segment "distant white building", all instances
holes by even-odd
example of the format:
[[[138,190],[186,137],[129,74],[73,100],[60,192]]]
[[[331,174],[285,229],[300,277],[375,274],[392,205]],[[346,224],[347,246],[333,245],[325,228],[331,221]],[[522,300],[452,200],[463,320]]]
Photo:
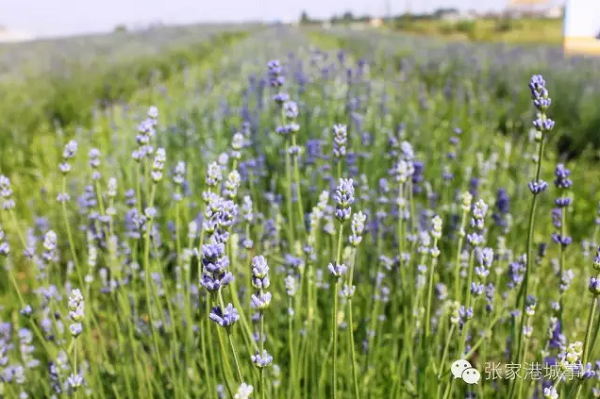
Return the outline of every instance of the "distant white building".
[[[566,54],[589,54],[600,55],[600,2],[584,0],[567,0],[565,12],[564,35],[564,50]]]
[[[0,43],[5,42],[16,42],[34,40],[35,36],[27,33],[8,29],[0,26]]]
[[[563,7],[557,6],[549,8],[545,11],[544,16],[547,18],[553,19],[557,19],[563,17],[563,11],[564,11]]]

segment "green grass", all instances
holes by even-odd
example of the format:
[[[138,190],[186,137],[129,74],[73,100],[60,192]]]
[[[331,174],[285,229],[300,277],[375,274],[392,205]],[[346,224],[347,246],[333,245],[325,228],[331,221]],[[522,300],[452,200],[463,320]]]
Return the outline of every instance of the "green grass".
[[[59,128],[63,130],[71,130],[75,128],[89,128],[96,114],[104,112],[117,105],[127,103],[141,89],[151,87],[158,90],[163,83],[192,65],[198,64],[218,53],[219,49],[227,46],[247,35],[244,30],[216,33],[211,36],[184,44],[173,43],[156,54],[145,54],[121,56],[115,59],[107,56],[104,60],[101,56],[90,65],[74,57],[63,59],[63,70],[17,78],[0,83],[0,112],[2,119],[0,130],[1,145],[6,149],[16,149],[23,153],[0,158],[0,169],[10,171],[16,163],[26,164],[30,154],[26,152],[33,142],[42,136]]]
[[[461,40],[491,42],[500,42],[512,44],[538,44],[561,45],[563,38],[563,19],[540,19],[524,18],[522,19],[480,19],[452,22],[440,20],[398,20],[391,25],[392,29],[404,32],[436,37],[440,37],[450,40]]]

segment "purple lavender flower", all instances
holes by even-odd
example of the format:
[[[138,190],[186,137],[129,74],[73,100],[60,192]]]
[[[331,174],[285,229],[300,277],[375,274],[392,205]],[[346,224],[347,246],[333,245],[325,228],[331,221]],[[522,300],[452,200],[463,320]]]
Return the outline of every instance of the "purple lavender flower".
[[[5,240],[5,234],[3,230],[1,224],[0,227],[0,255],[5,256],[7,256],[10,252],[10,247],[9,243]]]
[[[235,199],[241,182],[241,176],[237,170],[233,170],[228,176],[227,180],[226,180],[224,185],[223,196],[231,200]]]
[[[570,203],[572,202],[571,198],[567,196],[568,197],[563,197],[555,198],[555,200],[554,201],[556,206],[560,208],[565,208],[572,204]]]
[[[559,397],[558,392],[554,386],[548,386],[550,387],[545,387],[543,390],[543,394],[545,399],[558,399]]]
[[[589,285],[588,287],[590,292],[595,296],[596,296],[600,295],[600,276],[596,277],[592,276],[590,279]]]
[[[459,328],[462,329],[468,320],[469,321],[473,316],[473,309],[472,307],[466,308],[465,306],[461,306],[458,310],[459,320]]]
[[[255,256],[252,261],[252,284],[257,291],[251,297],[251,307],[260,311],[259,318],[263,317],[263,311],[269,307],[271,302],[272,296],[270,292],[265,292],[264,289],[267,289],[270,285],[268,273],[269,269],[266,259],[262,256]],[[273,357],[269,358],[265,350],[262,359],[258,354],[256,359],[253,357],[252,361],[259,367],[264,367],[269,364]],[[261,337],[261,333],[257,333],[257,340],[264,340],[264,337]]]
[[[257,353],[251,356],[251,360],[256,367],[260,368],[264,368],[271,364],[273,360],[273,357],[265,350],[263,350],[261,355],[258,351]]]
[[[96,148],[92,148],[88,153],[89,163],[90,166],[93,170],[95,174],[97,172],[99,167],[100,167],[101,162],[101,158],[100,160],[101,155],[100,151]],[[97,180],[93,176],[92,178],[93,180]]]
[[[214,307],[210,313],[209,318],[216,323],[222,327],[228,328],[232,326],[239,320],[239,314],[237,310],[233,306],[230,302],[223,311],[220,306]]]
[[[485,288],[486,307],[486,311],[489,313],[493,312],[494,306],[494,301],[496,289],[495,285],[492,283],[488,283]]]
[[[297,104],[293,101],[288,100],[284,103],[283,104],[283,111],[287,120],[290,121],[296,120],[299,114],[299,113]]]
[[[54,262],[57,257],[57,238],[56,234],[52,229],[45,234],[43,245],[45,250],[42,256],[46,263]]]
[[[336,160],[337,161],[346,156],[347,151],[346,147],[347,143],[347,129],[345,125],[337,124],[333,126],[333,154]]]
[[[544,191],[547,187],[547,183],[542,180],[538,180],[540,181],[531,181],[528,185],[529,188],[532,194],[537,195]]]
[[[552,218],[553,226],[558,229],[561,228],[562,224],[562,209],[558,208],[554,208],[551,213]]]
[[[242,155],[241,152],[242,148],[244,148],[246,139],[242,133],[238,132],[236,132],[233,136],[231,144],[231,157],[236,160],[240,160]]]
[[[156,183],[162,180],[163,176],[164,165],[166,161],[166,153],[164,148],[157,148],[152,168],[151,176],[153,181]]]
[[[473,217],[471,220],[471,227],[472,227],[478,230],[483,230],[484,226],[484,221],[488,208],[487,204],[481,199],[476,202],[474,206],[472,211]]]
[[[272,87],[280,87],[284,85],[285,79],[282,75],[283,70],[281,64],[279,60],[272,60],[267,63],[269,83]]]
[[[560,277],[561,281],[560,279],[559,289],[561,293],[564,293],[570,286],[574,277],[574,272],[570,269],[563,271],[562,275]]]
[[[501,188],[497,191],[496,198],[495,207],[495,211],[492,216],[493,219],[496,224],[503,229],[507,229],[507,217],[510,211],[510,197],[509,197],[506,189]]]
[[[269,292],[265,292],[267,293],[256,294],[252,294],[251,299],[251,307],[258,310],[262,310],[267,309],[270,305],[272,297],[271,293]]]
[[[176,166],[174,172],[173,181],[176,185],[181,186],[183,185],[186,173],[186,163],[183,161],[179,161]]]
[[[489,274],[491,265],[493,261],[494,257],[494,253],[492,249],[487,247],[481,250],[478,246],[475,250],[475,257],[477,265],[474,270],[475,274],[480,278],[485,279]]]
[[[542,111],[548,109],[551,104],[551,100],[548,95],[548,92],[546,88],[546,83],[541,75],[534,75],[531,79],[529,85],[531,92],[533,102],[535,107]]]
[[[337,264],[335,265],[331,263],[329,263],[328,268],[329,271],[332,276],[338,279],[340,279],[346,274],[347,270],[347,266],[343,264]]]
[[[570,178],[571,171],[562,164],[557,164],[555,171],[555,179],[554,183],[557,188],[562,190],[570,188],[572,186],[572,182]]]
[[[200,284],[211,292],[215,292],[228,285],[233,280],[233,275],[227,269],[229,265],[229,259],[225,252],[225,244],[229,238],[229,234],[228,230],[232,225],[234,220],[237,215],[237,205],[230,200],[225,200],[217,196],[210,196],[205,212],[203,224],[204,230],[207,237],[207,244],[202,247],[202,255],[203,274],[200,279]]]
[[[359,211],[359,212],[353,215],[351,225],[351,234],[349,238],[349,241],[352,246],[357,247],[362,241],[362,237],[365,226],[366,217],[363,213]]]
[[[591,363],[589,361],[585,366],[580,373],[579,373],[584,380],[593,378],[596,374]]]
[[[350,219],[351,213],[351,206],[354,201],[354,188],[352,179],[340,179],[339,184],[337,188],[333,197],[336,204],[335,216],[342,223]]]
[[[76,390],[83,385],[83,377],[79,374],[72,373],[67,379],[67,382],[72,389]]]
[[[84,317],[84,309],[85,303],[82,295],[79,289],[76,289],[71,292],[68,305],[69,311],[69,316],[73,322],[70,326],[70,331],[74,338],[80,335],[83,329],[81,322]]]
[[[539,117],[533,121],[533,126],[540,132],[547,132],[551,131],[554,127],[555,125],[554,121],[548,118],[543,118]]]
[[[341,294],[341,295],[346,298],[351,298],[354,296],[355,290],[356,287],[354,285],[350,286],[349,286],[346,284],[345,283],[342,289]]]
[[[222,171],[218,164],[219,163],[213,162],[209,164],[207,173],[206,178],[206,185],[211,188],[217,187],[218,183],[222,180]]]
[[[472,282],[471,287],[471,293],[476,297],[477,297],[483,294],[485,287],[483,284],[475,282]]]
[[[2,208],[5,210],[9,210],[14,209],[15,205],[15,201],[12,197],[13,191],[12,192],[11,182],[9,178],[3,175],[0,175],[0,196],[2,199]]]
[[[509,278],[507,284],[509,288],[514,288],[520,284],[523,280],[524,276],[526,262],[526,258],[527,258],[525,254],[521,255],[516,261],[509,263],[508,270],[508,274]]]
[[[30,317],[33,312],[33,310],[31,306],[27,304],[20,310],[20,314],[25,317]]]
[[[252,283],[254,287],[258,290],[266,289],[270,287],[269,274],[269,267],[266,260],[263,256],[255,256],[252,261]]]
[[[63,152],[63,161],[59,165],[59,170],[65,175],[69,173],[71,169],[71,166],[68,161],[75,156],[78,146],[76,141],[72,140],[65,145]]]
[[[526,306],[525,310],[525,314],[530,317],[534,315],[535,313],[536,308],[537,304],[537,299],[536,297],[532,295],[528,295],[525,301],[525,306]]]
[[[563,249],[567,247],[571,244],[572,240],[573,239],[569,236],[563,235],[556,233],[552,233],[552,239],[556,244],[560,245],[564,248]]]

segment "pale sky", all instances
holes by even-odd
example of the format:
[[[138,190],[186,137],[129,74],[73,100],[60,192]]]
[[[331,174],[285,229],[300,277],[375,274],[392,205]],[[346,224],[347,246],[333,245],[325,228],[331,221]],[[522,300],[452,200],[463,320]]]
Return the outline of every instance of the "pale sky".
[[[160,21],[166,24],[183,24],[187,23],[254,20],[297,20],[302,10],[306,10],[310,16],[327,17],[349,10],[356,14],[384,15],[387,1],[389,2],[392,13],[402,13],[410,3],[411,11],[416,13],[433,10],[440,7],[456,7],[462,9],[474,9],[482,11],[503,9],[508,0],[96,0],[0,0],[0,24],[14,30],[35,34],[39,36],[48,36],[110,31],[119,23],[130,24],[134,23],[143,24]]]

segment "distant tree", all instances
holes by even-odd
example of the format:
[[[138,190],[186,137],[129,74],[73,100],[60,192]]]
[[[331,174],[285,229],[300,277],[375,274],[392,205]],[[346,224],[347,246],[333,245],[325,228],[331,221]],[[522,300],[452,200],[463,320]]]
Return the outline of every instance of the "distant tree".
[[[438,9],[434,11],[431,15],[434,19],[439,19],[443,17],[444,15],[458,13],[459,11],[458,9],[454,8],[438,8]]]
[[[127,26],[123,24],[119,24],[114,28],[114,32],[117,33],[123,33],[128,31],[128,30]]]
[[[306,11],[302,11],[300,19],[300,24],[307,25],[305,24],[310,24],[311,21]]]
[[[342,19],[345,22],[350,22],[354,21],[354,17],[352,12],[348,11],[343,14]]]

